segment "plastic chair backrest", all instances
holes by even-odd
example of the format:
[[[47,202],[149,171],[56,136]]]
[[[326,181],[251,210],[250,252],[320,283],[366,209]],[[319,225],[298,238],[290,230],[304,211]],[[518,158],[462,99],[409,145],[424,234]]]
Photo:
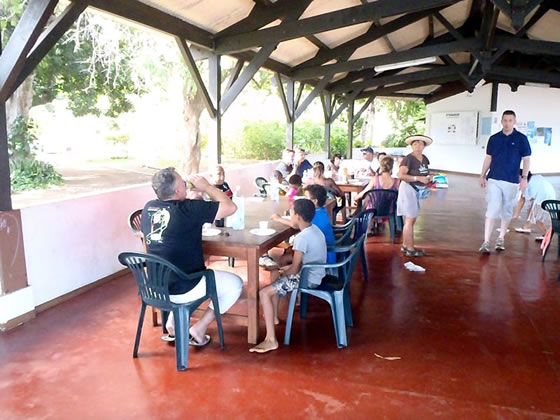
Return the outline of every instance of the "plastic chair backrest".
[[[130,268],[139,288],[139,293],[142,299],[147,304],[165,310],[171,311],[174,304],[170,301],[168,288],[171,276],[188,280],[199,278],[201,274],[208,276],[212,276],[213,272],[209,270],[188,275],[166,260],[155,255],[142,253],[130,252],[123,252],[118,257],[120,263]]]
[[[342,261],[331,264],[307,264],[303,266],[300,272],[300,283],[301,287],[306,288],[307,286],[307,278],[310,269],[314,267],[322,267],[331,271],[335,268],[338,268],[338,277],[343,279],[344,282],[341,288],[346,287],[352,276],[359,253],[365,239],[367,235],[363,235],[356,241],[349,245],[337,247],[333,250],[338,254],[342,254],[344,258]]]
[[[397,191],[385,189],[375,189],[367,192],[362,201],[362,209],[366,210],[369,209],[375,209],[376,213],[375,217],[387,217],[392,215],[395,213],[398,194]]]
[[[255,178],[255,184],[261,194],[266,194],[266,191],[264,187],[265,184],[268,184],[268,180],[265,178],[260,176]]]
[[[362,235],[367,234],[367,231],[372,219],[376,216],[377,212],[375,209],[366,209],[368,210],[363,210],[355,216],[356,220],[356,226],[354,232],[354,237],[353,239],[355,243]]]
[[[542,202],[541,207],[550,214],[551,218],[552,226],[553,231],[560,234],[560,200],[546,200]]]
[[[134,211],[130,214],[128,221],[129,226],[133,233],[137,234],[141,233],[142,208]]]

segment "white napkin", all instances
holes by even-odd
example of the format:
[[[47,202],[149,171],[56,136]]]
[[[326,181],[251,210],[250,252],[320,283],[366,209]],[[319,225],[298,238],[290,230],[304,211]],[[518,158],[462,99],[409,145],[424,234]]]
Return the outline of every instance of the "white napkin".
[[[404,264],[405,268],[409,270],[409,271],[418,272],[425,272],[426,270],[426,269],[409,261]]]

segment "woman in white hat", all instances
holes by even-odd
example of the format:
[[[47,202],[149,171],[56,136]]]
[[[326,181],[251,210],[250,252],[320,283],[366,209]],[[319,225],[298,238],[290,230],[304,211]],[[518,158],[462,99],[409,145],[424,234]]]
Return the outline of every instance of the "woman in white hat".
[[[412,152],[404,158],[400,164],[398,178],[402,181],[399,186],[397,205],[397,215],[404,217],[403,242],[401,249],[407,256],[414,257],[420,257],[425,255],[424,251],[414,247],[414,225],[420,210],[420,201],[419,193],[431,180],[428,169],[429,161],[427,157],[423,155],[423,149],[434,141],[431,138],[423,135],[414,135],[409,137],[405,140],[407,144],[411,146]]]

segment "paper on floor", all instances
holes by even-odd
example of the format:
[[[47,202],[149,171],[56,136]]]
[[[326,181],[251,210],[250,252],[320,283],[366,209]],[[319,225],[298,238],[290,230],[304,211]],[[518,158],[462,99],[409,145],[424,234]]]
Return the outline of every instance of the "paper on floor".
[[[409,271],[418,272],[425,272],[426,270],[426,269],[409,261],[404,264],[405,268],[409,270]]]

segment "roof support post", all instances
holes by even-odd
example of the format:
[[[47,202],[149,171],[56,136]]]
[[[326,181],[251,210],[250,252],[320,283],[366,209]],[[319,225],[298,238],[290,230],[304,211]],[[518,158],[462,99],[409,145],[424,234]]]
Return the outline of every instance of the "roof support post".
[[[12,210],[11,191],[11,185],[9,165],[8,140],[5,102],[0,102],[0,211],[7,211]]]
[[[8,140],[7,137],[7,126],[5,102],[1,101],[0,104],[0,211],[8,211],[12,210],[11,191],[11,185],[9,165]],[[1,34],[0,34],[0,54],[2,49]]]
[[[325,149],[328,159],[331,155],[330,139],[331,131],[331,127],[332,109],[333,111],[332,104],[332,100],[331,96],[332,96],[329,92],[325,92],[325,93],[321,95],[321,101],[323,109],[324,115],[324,137]]]
[[[286,128],[286,148],[292,149],[294,144],[295,122],[296,121],[295,114],[296,105],[295,104],[295,81],[292,79],[288,79],[287,83],[286,96],[286,101],[290,115],[290,119],[287,123]]]
[[[221,103],[221,55],[211,55],[209,58],[209,94],[216,105],[215,113],[213,116],[215,126],[210,138],[211,138],[210,145],[211,149],[210,154],[210,161],[215,164],[221,164],[222,149],[221,126],[221,119],[222,115],[220,102]]]
[[[367,99],[367,100],[359,110],[354,116],[354,122],[355,124],[365,110],[374,102],[375,98],[375,96],[372,96]]]
[[[49,26],[40,36],[36,43],[27,56],[23,67],[9,93],[8,97],[12,95],[17,89],[33,71],[39,63],[54,46],[88,6],[84,0],[83,2],[72,2],[66,8]]]
[[[345,96],[343,101],[339,107],[334,112],[331,117],[331,122],[334,122],[342,112],[343,111],[351,104],[349,103],[353,103],[356,97],[362,90],[363,89],[357,89],[352,92],[346,95]]]
[[[347,154],[347,158],[352,160],[353,140],[354,117],[354,99],[351,99],[353,100],[349,103],[348,110],[348,135]]]
[[[192,77],[198,89],[201,93],[203,100],[205,106],[209,114],[213,118],[215,118],[216,110],[213,104],[207,89],[201,76],[195,61],[188,45],[183,39],[179,37],[175,37],[177,44]],[[209,59],[211,63],[211,58],[209,58]]]
[[[0,101],[5,103],[12,91],[18,77],[24,66],[27,55],[32,48],[39,37],[50,16],[53,12],[58,0],[30,0],[25,10],[13,32],[0,58]]]
[[[294,119],[293,115],[295,107],[294,100],[294,88],[295,82],[291,79],[287,79],[287,87],[286,92],[284,89],[282,77],[278,72],[274,75],[278,89],[278,92],[283,105],[284,110],[286,119],[286,148],[293,148],[294,126]]]
[[[270,44],[262,47],[231,86],[224,94],[220,102],[220,107],[223,115],[229,107],[256,73],[266,61],[277,46],[277,44]]]
[[[490,111],[492,112],[496,112],[497,110],[498,90],[499,85],[497,82],[493,82],[492,85],[491,96],[491,100]]]
[[[241,59],[238,59],[227,82],[225,87],[225,91],[228,91],[237,79],[243,68],[245,63],[245,61]]]

